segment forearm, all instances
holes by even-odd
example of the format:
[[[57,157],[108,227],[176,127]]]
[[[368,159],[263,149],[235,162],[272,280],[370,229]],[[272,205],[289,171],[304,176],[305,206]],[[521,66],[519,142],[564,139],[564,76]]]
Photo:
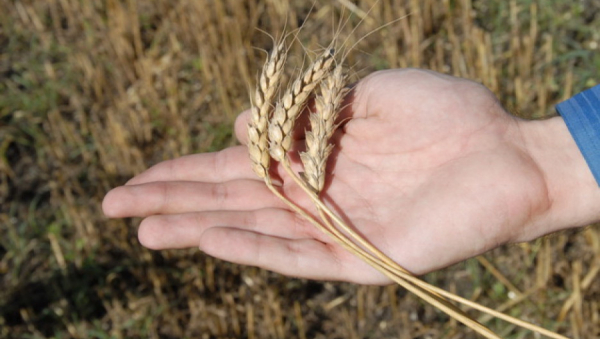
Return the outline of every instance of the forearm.
[[[595,222],[600,221],[600,188],[562,118],[555,117],[550,119],[538,121],[519,121],[520,127],[526,150],[539,167],[545,179],[549,204],[549,209],[537,218],[534,218],[522,235],[519,240],[529,240],[553,232],[569,228],[584,226]]]

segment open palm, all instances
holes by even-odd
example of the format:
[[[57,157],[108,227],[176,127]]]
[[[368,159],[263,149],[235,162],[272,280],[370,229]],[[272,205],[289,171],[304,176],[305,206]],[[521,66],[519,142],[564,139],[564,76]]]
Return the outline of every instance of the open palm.
[[[526,239],[522,227],[533,222],[549,208],[546,184],[539,169],[524,147],[519,120],[507,114],[488,89],[476,83],[432,72],[416,70],[391,70],[374,73],[358,83],[343,114],[348,119],[335,135],[336,151],[330,160],[328,180],[322,198],[369,241],[405,268],[417,274],[428,272],[479,254],[507,242]],[[258,266],[293,276],[374,284],[389,283],[388,279],[344,250],[282,204],[253,173],[245,146],[237,146],[215,153],[193,155],[160,163],[107,194],[102,207],[109,217],[144,216],[139,232],[140,243],[154,249],[197,247],[211,255],[233,262]],[[283,178],[282,192],[308,210],[314,211],[308,199],[278,167],[273,172]],[[237,119],[236,132],[240,141],[245,142],[246,111]]]

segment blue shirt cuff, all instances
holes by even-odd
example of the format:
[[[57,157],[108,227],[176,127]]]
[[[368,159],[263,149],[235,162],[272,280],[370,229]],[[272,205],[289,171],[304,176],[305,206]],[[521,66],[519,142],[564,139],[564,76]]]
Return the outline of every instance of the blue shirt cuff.
[[[600,186],[600,84],[579,94],[557,105],[557,111],[563,118],[568,128],[590,169],[599,186]]]

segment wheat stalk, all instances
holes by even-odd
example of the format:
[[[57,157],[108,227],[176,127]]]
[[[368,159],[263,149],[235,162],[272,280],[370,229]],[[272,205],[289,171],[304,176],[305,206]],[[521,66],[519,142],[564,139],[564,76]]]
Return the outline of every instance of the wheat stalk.
[[[446,313],[487,338],[500,338],[472,318],[460,316],[463,312],[454,307],[448,306],[445,300],[440,300],[439,295],[497,318],[551,338],[560,339],[569,339],[564,336],[516,318],[494,310],[424,282],[411,274],[369,243],[345,224],[340,218],[327,207],[313,191],[311,187],[292,171],[289,160],[285,159],[283,166],[287,173],[291,175],[293,180],[306,192],[316,205],[326,226],[317,227],[333,238],[347,250],[356,255],[400,285]],[[349,237],[331,225],[327,218],[332,218],[336,224],[340,225],[341,229],[363,246],[374,251],[375,255],[370,254],[358,245],[352,242]],[[424,290],[425,296],[419,290]]]
[[[265,64],[265,68],[271,66],[271,70],[262,70],[266,81],[260,81],[260,87],[255,95],[257,104],[253,108],[253,116],[249,125],[249,136],[254,137],[252,147],[249,141],[249,151],[258,153],[260,157],[253,157],[253,168],[265,181],[270,190],[293,209],[348,251],[353,253],[400,285],[485,337],[498,339],[498,336],[459,309],[443,297],[450,299],[504,320],[552,338],[562,339],[566,337],[493,310],[423,282],[404,269],[355,232],[338,216],[329,209],[318,196],[325,180],[325,164],[333,146],[328,141],[336,128],[335,122],[339,108],[345,94],[344,84],[345,78],[340,65],[332,72],[333,58],[333,50],[327,50],[299,77],[285,93],[282,100],[277,103],[266,134],[264,119],[268,120],[269,112],[272,106],[271,101],[279,85],[270,88],[269,75],[274,73],[276,63],[270,63],[271,55]],[[287,153],[291,146],[294,123],[304,106],[308,97],[314,89],[326,76],[327,80],[321,86],[321,94],[315,101],[316,111],[310,117],[311,129],[307,134],[307,151],[300,155],[306,168],[302,179],[291,168]],[[312,200],[319,212],[323,223],[319,222],[272,186],[268,172],[269,154],[283,165],[284,169]],[[279,57],[283,66],[285,54]],[[339,226],[339,230],[331,223],[330,219]],[[265,150],[268,141],[270,151]],[[281,53],[286,53],[282,47]]]
[[[317,206],[325,226],[311,218],[307,219],[316,226],[321,231],[328,235],[344,248],[366,262],[398,284],[447,314],[451,317],[463,323],[468,327],[481,334],[488,339],[501,339],[487,328],[450,303],[439,294],[429,289],[430,285],[412,276],[405,270],[390,259],[393,265],[390,265],[377,258],[352,241],[352,239],[364,245],[370,245],[366,240],[351,230],[347,225],[343,224],[342,229],[352,237],[350,238],[331,224],[324,213],[328,214],[333,212],[326,206],[321,201],[311,187],[298,176],[294,173],[289,164],[289,160],[286,156],[283,161],[283,166],[286,171],[300,187],[306,191],[309,196]],[[409,276],[414,279],[405,279]]]

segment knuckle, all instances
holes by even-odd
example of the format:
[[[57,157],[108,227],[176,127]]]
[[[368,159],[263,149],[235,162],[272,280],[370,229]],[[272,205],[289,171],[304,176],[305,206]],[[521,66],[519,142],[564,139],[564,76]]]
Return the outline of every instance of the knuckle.
[[[171,198],[171,192],[170,185],[167,183],[158,183],[159,197],[160,195],[160,203],[159,210],[162,210],[167,208],[170,202]]]
[[[241,221],[243,226],[244,226],[250,230],[256,230],[259,226],[265,222],[259,218],[259,212],[255,211],[250,211],[252,212],[244,213],[244,214]]]
[[[217,184],[213,184],[211,188],[211,198],[215,203],[218,208],[219,208],[223,207],[226,203],[229,197],[229,190],[227,186],[228,185],[218,183]]]
[[[295,233],[301,236],[304,236],[309,235],[307,231],[306,223],[303,217],[297,213],[294,213],[288,212],[290,215],[291,226],[294,232]]]
[[[297,272],[302,272],[307,270],[306,263],[303,259],[302,251],[300,247],[301,247],[299,243],[295,241],[289,241],[286,245],[286,249],[288,253],[287,255],[288,259],[287,268],[288,272],[284,272],[290,275],[295,275],[299,273]]]

